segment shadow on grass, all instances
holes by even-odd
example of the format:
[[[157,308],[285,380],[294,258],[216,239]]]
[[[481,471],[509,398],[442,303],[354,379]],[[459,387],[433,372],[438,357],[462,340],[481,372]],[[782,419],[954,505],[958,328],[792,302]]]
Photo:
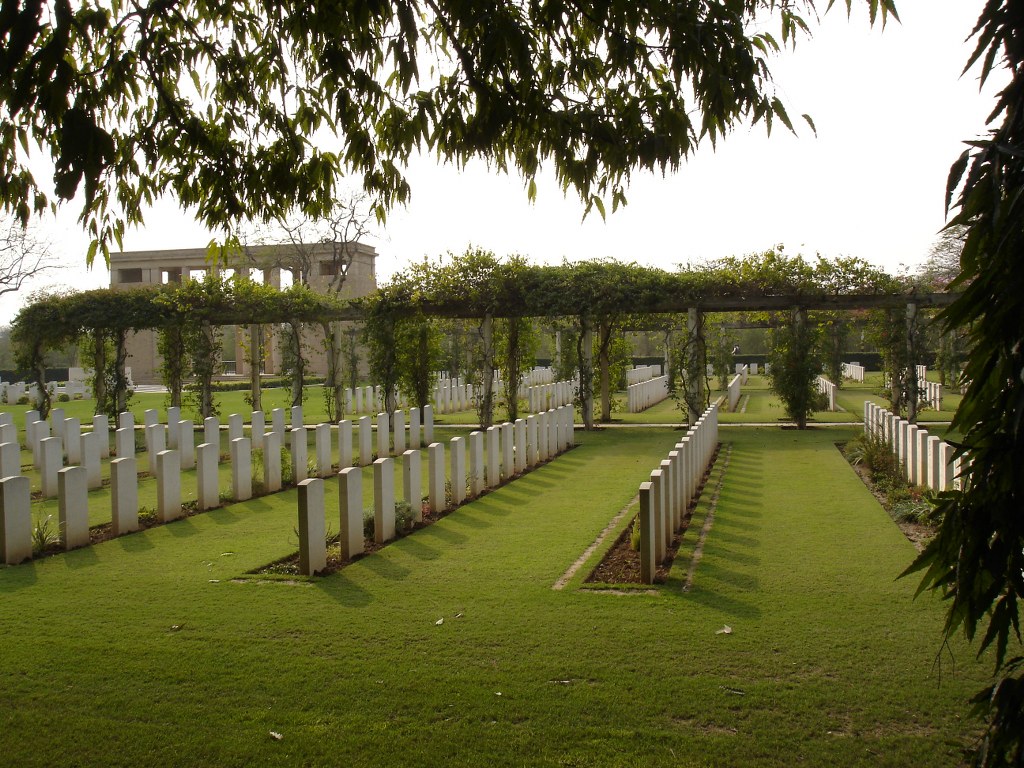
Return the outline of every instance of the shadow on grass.
[[[420,530],[416,531],[413,535],[422,539],[433,538],[437,539],[448,545],[459,545],[464,543],[468,540],[467,536],[452,529],[449,524],[434,524]]]
[[[30,561],[17,566],[2,567],[3,577],[0,581],[0,593],[15,592],[32,586],[38,581],[37,562]]]
[[[170,534],[178,538],[184,538],[196,535],[199,531],[189,518],[177,520],[163,526]]]
[[[362,559],[361,563],[367,568],[382,578],[393,581],[403,581],[412,573],[409,569],[397,563],[390,558],[379,555],[372,555]]]
[[[74,570],[91,567],[98,564],[100,560],[97,555],[93,546],[86,546],[64,553],[62,558],[67,568]]]
[[[373,602],[373,598],[371,594],[355,584],[344,575],[344,570],[323,579],[319,579],[314,582],[314,588],[343,606],[355,608],[367,606]]]
[[[679,599],[700,607],[726,615],[734,619],[745,619],[756,620],[762,618],[762,609],[753,602],[735,597],[721,594],[713,588],[701,583],[700,570],[689,593],[674,589],[670,593]]]
[[[434,560],[441,556],[441,551],[424,543],[418,533],[414,535],[407,536],[395,545],[402,551],[406,552],[418,559],[426,561],[430,560]]]
[[[123,551],[136,553],[151,550],[155,548],[146,531],[139,531],[131,534],[120,536],[113,540],[119,543]]]

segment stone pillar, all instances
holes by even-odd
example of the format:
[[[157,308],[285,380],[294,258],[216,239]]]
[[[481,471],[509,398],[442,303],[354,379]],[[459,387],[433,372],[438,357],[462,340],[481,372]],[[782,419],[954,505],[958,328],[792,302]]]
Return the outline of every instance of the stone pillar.
[[[653,584],[656,571],[655,508],[651,482],[643,482],[639,488],[639,506],[638,519],[640,532],[641,582],[645,584]]]
[[[403,452],[403,487],[404,499],[410,506],[415,522],[422,522],[422,496],[421,459],[419,450],[410,449]]]
[[[40,463],[41,485],[42,498],[52,498],[58,495],[58,472],[63,466],[63,460],[60,437],[48,437],[40,440],[40,451],[41,459]]]
[[[429,445],[434,441],[434,409],[429,405],[423,405],[423,442]]]
[[[403,410],[396,410],[393,415],[394,455],[400,455],[404,453],[406,449],[405,428],[405,419]]]
[[[101,460],[110,458],[110,450],[109,421],[106,415],[101,414],[93,416],[92,427],[92,432],[97,435]]]
[[[353,466],[353,423],[349,420],[340,420],[338,426],[339,462],[339,471],[344,468]],[[360,428],[360,436],[364,430]],[[361,462],[360,466],[364,466]]]
[[[236,501],[243,501],[252,498],[252,453],[251,440],[247,438],[237,438],[231,441],[230,450],[232,477],[232,498]]]
[[[298,484],[307,479],[308,471],[307,444],[307,437],[305,427],[293,427],[290,431],[290,449],[293,472],[293,483]]]
[[[316,426],[314,434],[316,464],[317,466],[317,475],[322,478],[326,478],[330,475],[332,470],[331,451],[331,428],[329,424],[325,423]]]
[[[486,485],[490,488],[496,488],[500,483],[500,428],[497,426],[491,426],[486,429],[487,442],[486,451]]]
[[[435,512],[441,512],[447,509],[445,489],[445,463],[444,446],[440,443],[431,443],[428,447],[428,488],[430,509]]]
[[[452,504],[456,506],[462,503],[466,496],[466,460],[465,439],[461,437],[455,437],[450,441],[451,451],[451,474]]]
[[[281,434],[273,429],[264,434],[263,464],[264,468],[264,493],[273,493],[281,490],[282,481],[281,474]]]
[[[343,560],[349,560],[365,551],[363,528],[362,481],[361,471],[358,467],[349,466],[340,468],[339,477],[340,546]]]
[[[0,479],[0,557],[5,564],[16,565],[32,557],[32,534],[31,491],[29,477],[18,475]]]
[[[138,511],[138,486],[136,466],[136,460],[133,456],[114,459],[110,463],[111,494],[112,510],[112,534],[116,536],[139,530]]]
[[[420,431],[420,410],[417,406],[410,409],[409,418],[409,448],[418,449],[422,446]]]
[[[207,510],[219,506],[218,468],[219,456],[219,442],[217,443],[203,443],[198,446],[197,451],[196,473],[197,481],[197,501],[198,509]]]
[[[180,463],[180,457],[178,452],[174,450],[165,450],[157,453],[157,519],[162,522],[168,522],[182,517]]]
[[[469,498],[475,498],[481,494],[486,486],[484,482],[484,432],[474,431],[469,433]]]
[[[86,474],[86,485],[89,490],[99,489],[102,485],[100,452],[101,444],[101,436],[93,432],[82,434],[80,442],[81,465],[84,469]]]
[[[62,469],[58,471],[58,494],[59,532],[61,544],[66,551],[90,544],[88,515],[87,469],[76,466]]]
[[[181,466],[182,470],[195,469],[195,441],[194,425],[191,420],[182,420],[177,423],[177,431],[179,435],[178,444]]]
[[[368,416],[364,416],[359,418],[359,466],[368,466],[373,462],[372,435],[372,419]]]
[[[390,439],[390,434],[389,417],[387,412],[380,412],[377,416],[377,454],[379,458],[385,458],[390,456],[390,450],[391,446]]]
[[[298,483],[298,527],[299,549],[299,571],[304,575],[311,576],[326,568],[325,492],[323,479],[307,479]],[[293,437],[296,432],[305,430],[292,428]]]
[[[395,512],[394,459],[386,458],[379,458],[373,463],[374,479],[375,522],[374,529],[375,542],[379,545],[391,540],[395,537],[396,529]]]

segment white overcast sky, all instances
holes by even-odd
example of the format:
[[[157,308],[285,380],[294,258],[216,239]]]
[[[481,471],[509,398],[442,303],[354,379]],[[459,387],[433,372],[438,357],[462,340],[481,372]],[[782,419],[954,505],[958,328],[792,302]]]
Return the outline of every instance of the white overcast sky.
[[[944,189],[949,166],[963,149],[963,142],[981,135],[997,89],[990,85],[979,95],[976,71],[959,76],[972,47],[965,43],[984,0],[896,0],[902,22],[869,28],[864,0],[854,0],[854,15],[848,20],[841,0],[805,40],[773,62],[775,85],[793,117],[809,112],[818,128],[816,136],[803,124],[795,137],[779,125],[768,139],[763,126],[741,127],[713,149],[709,143],[672,176],[635,174],[628,194],[629,205],[602,221],[596,212],[582,222],[582,206],[575,197],[565,198],[550,173],[539,178],[536,204],[528,203],[522,179],[493,173],[480,161],[461,171],[420,158],[408,169],[413,199],[407,208],[395,210],[371,243],[378,249],[378,280],[383,280],[413,261],[479,245],[501,256],[515,252],[541,263],[608,257],[666,268],[767,249],[781,242],[791,254],[860,257],[894,272],[921,264],[944,221]],[[148,213],[146,227],[126,233],[124,250],[201,247],[212,237],[170,199]],[[74,224],[76,211],[70,208],[45,225],[66,269],[37,285],[60,284],[83,288],[107,286],[110,277],[101,263],[88,272],[83,267],[88,240]],[[0,324],[9,322],[25,298],[26,293],[0,299]]]

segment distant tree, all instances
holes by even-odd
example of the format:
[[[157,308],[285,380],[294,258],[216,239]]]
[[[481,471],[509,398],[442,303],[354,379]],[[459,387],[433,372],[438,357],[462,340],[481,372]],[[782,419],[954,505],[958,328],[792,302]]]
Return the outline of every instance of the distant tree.
[[[769,354],[770,369],[768,375],[773,389],[782,401],[788,416],[797,423],[798,429],[806,429],[809,416],[814,412],[818,393],[815,382],[822,369],[822,362],[818,352],[820,329],[809,324],[805,310],[793,309],[790,322],[772,330],[772,350]]]
[[[52,253],[50,244],[40,237],[33,227],[25,225],[13,218],[8,217],[0,221],[0,298],[10,293],[18,292],[28,282],[46,272],[59,269],[60,265]]]

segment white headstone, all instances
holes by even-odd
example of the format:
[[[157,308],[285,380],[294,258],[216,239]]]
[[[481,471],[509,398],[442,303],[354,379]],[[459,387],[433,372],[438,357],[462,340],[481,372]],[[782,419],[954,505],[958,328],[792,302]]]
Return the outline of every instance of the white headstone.
[[[93,416],[92,427],[92,432],[98,435],[100,452],[100,457],[107,460],[110,456],[110,436],[109,438],[110,425],[108,417],[101,414]]]
[[[228,418],[228,442],[229,444],[234,440],[244,437],[244,426],[242,414],[230,414]]]
[[[112,532],[115,537],[139,529],[138,512],[138,487],[136,467],[136,459],[132,457],[115,458],[110,463],[111,483],[112,519]]]
[[[156,459],[158,453],[166,449],[166,428],[160,424],[148,425],[145,429],[146,442],[150,474],[156,475],[158,471]]]
[[[62,438],[64,442],[64,446],[65,452],[69,465],[81,465],[81,426],[80,419],[76,418],[66,418],[63,423]]]
[[[252,411],[250,419],[250,430],[251,448],[254,450],[262,450],[263,446],[263,437],[266,431],[266,423],[264,411]]]
[[[15,565],[32,558],[32,525],[30,480],[25,476],[11,476],[0,479],[0,556],[4,564]]]
[[[474,498],[480,495],[485,488],[484,479],[484,432],[474,431],[469,434],[469,470],[470,494]]]
[[[133,413],[126,411],[118,414],[118,429],[127,429],[134,430],[135,426],[135,422]]]
[[[419,449],[422,445],[420,433],[420,409],[417,407],[412,407],[409,413],[409,447],[415,449]]]
[[[201,510],[213,509],[219,505],[219,479],[218,475],[219,453],[219,443],[201,443],[196,450],[197,507]]]
[[[177,423],[178,441],[178,447],[180,458],[180,465],[182,470],[189,470],[195,468],[195,440],[194,423],[190,420],[182,420]]]
[[[133,428],[119,428],[115,433],[115,452],[118,458],[134,458],[135,454],[135,434]]]
[[[379,458],[373,463],[375,516],[374,533],[376,544],[382,544],[394,538],[396,531],[395,507],[394,466],[393,458]]]
[[[422,441],[428,445],[433,442],[434,421],[432,405],[428,405],[423,406],[422,413]]]
[[[307,479],[308,473],[308,451],[306,430],[303,426],[296,428],[292,428],[290,432],[290,448],[293,473],[293,482],[297,484]]]
[[[326,566],[325,497],[324,481],[320,479],[306,479],[298,482],[298,526],[299,548],[299,569],[301,574],[309,576],[323,570]],[[305,430],[293,428],[292,433]]]
[[[332,469],[331,450],[331,428],[329,424],[325,423],[316,426],[314,433],[315,453],[317,469],[317,475],[322,478],[328,477],[331,473]]]
[[[89,544],[87,473],[84,468],[75,466],[62,469],[58,472],[58,494],[59,528],[61,543],[66,551]]]
[[[220,426],[218,418],[212,416],[204,419],[203,428],[203,443],[215,445],[219,452],[220,440]],[[239,436],[241,436],[241,424],[239,423]]]
[[[353,466],[353,424],[351,420],[341,420],[338,425],[339,467],[339,471],[344,468]]]
[[[232,498],[237,501],[243,501],[252,498],[252,455],[251,442],[249,438],[237,438],[231,441],[230,448],[232,479]]]
[[[455,437],[450,441],[451,455],[451,474],[452,504],[457,506],[465,500],[466,494],[466,450],[465,439],[461,437]]]
[[[372,420],[370,416],[364,416],[359,418],[359,466],[368,466],[373,462]]]
[[[501,472],[503,480],[510,480],[514,474],[514,440],[513,423],[505,422],[500,426],[501,442]]]
[[[377,416],[377,456],[384,459],[390,455],[390,437],[389,418],[387,412],[380,412]]]
[[[400,410],[396,410],[393,415],[392,422],[393,420],[394,450],[395,455],[400,455],[404,453],[406,449],[405,426],[405,420],[404,411]]]
[[[292,429],[304,427],[303,410],[302,405],[292,406],[290,413],[290,424]]]
[[[181,411],[180,407],[172,406],[167,408],[167,425],[168,429],[167,442],[167,448],[173,450],[178,449],[180,433],[178,426],[181,421]]]
[[[428,446],[428,492],[430,508],[435,512],[447,510],[445,480],[445,453],[443,443],[433,443]]]
[[[22,474],[20,458],[20,447],[17,442],[4,442],[0,444],[0,478],[7,477],[17,476]]]
[[[404,499],[410,506],[415,522],[422,522],[422,495],[421,458],[419,450],[410,450],[403,452],[403,483]]]
[[[526,418],[527,426],[527,462],[528,466],[532,467],[537,465],[539,461],[538,430],[538,417],[535,415],[531,415]]]
[[[271,413],[271,431],[283,436],[285,429],[285,410],[282,408],[274,408]]]
[[[63,460],[60,437],[48,437],[40,440],[40,452],[41,460],[40,464],[41,484],[41,490],[43,498],[52,498],[58,495],[58,472],[63,466]]]
[[[93,431],[82,435],[80,441],[81,465],[86,473],[86,481],[88,490],[95,490],[102,486],[100,449],[101,445],[101,436]]]
[[[162,522],[167,522],[180,518],[183,512],[182,503],[180,465],[180,457],[177,450],[165,450],[159,452],[156,457],[157,463],[157,519]]]
[[[491,425],[486,431],[486,485],[490,488],[496,488],[500,483],[500,427]]]
[[[356,555],[363,553],[365,549],[363,528],[362,479],[361,471],[358,467],[348,466],[342,468],[339,474],[340,545],[342,558],[349,561]]]
[[[282,486],[281,465],[281,433],[272,430],[265,433],[264,438],[263,456],[264,478],[264,493],[274,493],[280,490]]]

